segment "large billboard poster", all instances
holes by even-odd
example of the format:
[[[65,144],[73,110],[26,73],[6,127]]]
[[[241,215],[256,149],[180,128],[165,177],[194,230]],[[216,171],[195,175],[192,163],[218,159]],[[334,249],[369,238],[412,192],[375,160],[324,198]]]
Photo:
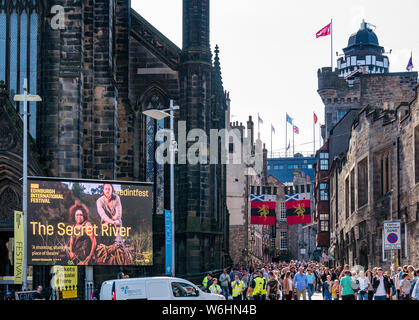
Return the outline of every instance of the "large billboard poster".
[[[153,264],[152,243],[152,185],[148,183],[131,183],[119,181],[102,181],[28,177],[28,213],[27,222],[28,264],[33,265],[103,265],[148,266]]]

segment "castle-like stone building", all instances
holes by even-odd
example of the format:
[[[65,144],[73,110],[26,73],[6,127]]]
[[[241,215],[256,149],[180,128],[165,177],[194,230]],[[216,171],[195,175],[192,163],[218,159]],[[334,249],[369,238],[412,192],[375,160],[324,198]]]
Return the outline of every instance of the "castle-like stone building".
[[[28,78],[29,93],[41,95],[43,102],[29,104],[30,119],[29,124],[31,147],[29,175],[154,182],[153,236],[154,266],[124,270],[133,276],[164,274],[164,228],[163,209],[169,207],[169,167],[155,163],[154,154],[160,142],[153,139],[158,129],[169,127],[169,119],[157,121],[143,115],[143,111],[152,108],[168,108],[171,99],[181,108],[175,112],[175,129],[179,120],[186,121],[187,130],[198,128],[209,134],[209,130],[226,128],[226,96],[222,81],[218,47],[212,52],[210,45],[209,0],[183,0],[183,46],[179,48],[130,7],[130,0],[1,0],[0,5],[0,80],[4,81],[1,102],[0,202],[5,204],[0,210],[0,276],[13,272],[10,249],[13,235],[13,210],[21,209],[22,129],[20,115],[23,105],[13,102],[13,96],[22,92],[23,79]],[[228,262],[228,214],[226,204],[226,165],[216,164],[180,164],[176,163],[175,175],[176,275],[187,277],[209,270],[221,268]],[[95,280],[100,281],[115,276],[119,269],[95,267]],[[49,271],[45,268],[34,268],[34,283],[48,283]]]
[[[418,129],[417,108],[418,72],[389,72],[389,62],[373,30],[364,21],[359,31],[351,36],[344,51],[345,58],[339,58],[337,69],[323,68],[318,71],[318,92],[325,105],[326,128],[325,133],[326,143],[317,153],[315,192],[316,204],[316,217],[318,225],[317,245],[324,248],[334,259],[335,264],[361,265],[366,268],[390,265],[390,255],[382,251],[382,233],[384,220],[400,219],[402,224],[402,249],[397,252],[393,262],[401,264],[415,264],[418,260],[418,202],[417,193],[418,151],[415,133]]]

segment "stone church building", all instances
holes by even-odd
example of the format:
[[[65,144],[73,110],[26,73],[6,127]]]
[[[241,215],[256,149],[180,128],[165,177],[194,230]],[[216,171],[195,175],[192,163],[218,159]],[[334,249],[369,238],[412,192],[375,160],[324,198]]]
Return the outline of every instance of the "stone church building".
[[[2,82],[0,104],[0,248],[0,276],[13,274],[12,248],[13,226],[13,211],[22,207],[21,183],[22,169],[22,104],[13,102],[13,95],[22,93],[23,78],[28,78],[29,93],[41,95],[43,102],[29,104],[30,159],[29,175],[110,180],[145,181],[154,182],[153,235],[154,266],[137,268],[94,267],[94,282],[115,277],[120,270],[134,276],[164,274],[164,208],[169,208],[169,166],[156,163],[154,156],[156,147],[162,142],[155,141],[156,130],[169,127],[169,119],[157,121],[143,115],[143,111],[152,108],[168,108],[171,98],[180,108],[175,113],[175,135],[178,121],[186,121],[186,130],[201,128],[209,135],[209,129],[225,129],[227,103],[222,81],[218,46],[213,53],[210,46],[210,0],[183,0],[183,43],[180,49],[131,8],[130,0],[0,0],[0,78]],[[176,275],[190,278],[208,270],[220,269],[228,263],[228,214],[226,206],[226,165],[216,164],[175,164],[175,177]],[[47,284],[49,280],[49,267],[33,267],[33,283]],[[64,15],[63,27],[55,21],[62,7]]]

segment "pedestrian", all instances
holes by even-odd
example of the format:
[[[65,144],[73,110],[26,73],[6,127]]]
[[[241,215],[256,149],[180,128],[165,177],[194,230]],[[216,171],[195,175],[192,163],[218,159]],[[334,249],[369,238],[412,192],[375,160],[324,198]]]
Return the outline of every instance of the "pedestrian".
[[[334,283],[332,287],[332,300],[339,300],[339,296],[338,296],[340,288],[339,284],[339,280],[335,279],[337,280],[334,280]]]
[[[332,279],[332,277],[329,273],[327,276],[326,280],[324,284],[324,300],[331,300],[332,296],[332,289],[333,283],[331,279]]]
[[[356,271],[351,271],[352,279],[351,285],[354,292],[355,300],[358,300],[357,295],[358,292],[360,287],[358,277]]]
[[[299,272],[294,276],[293,285],[294,290],[295,288],[296,294],[296,300],[300,300],[300,296],[304,300],[306,300],[306,296],[307,286],[308,283],[306,274],[304,273],[304,269],[303,267],[299,267]]]
[[[415,286],[414,286],[412,291],[411,292],[411,299],[414,300],[419,300],[419,281],[416,281]],[[417,272],[418,274],[418,269]]]
[[[380,268],[376,268],[377,272],[373,280],[374,298],[374,300],[386,300],[390,298],[390,295],[391,285],[388,280],[383,274],[383,270],[380,266]]]
[[[394,281],[396,292],[397,300],[400,300],[400,282],[403,280],[399,276],[402,271],[402,268],[400,267],[398,267],[397,271],[394,276]]]
[[[279,283],[273,272],[272,271],[268,273],[269,279],[267,283],[267,287],[266,300],[278,300],[279,288]]]
[[[227,301],[228,300],[229,294],[229,289],[230,283],[231,281],[230,276],[227,272],[227,269],[224,269],[222,274],[220,275],[219,279],[222,291],[222,296],[223,294]],[[238,276],[237,272],[236,275]]]
[[[208,285],[208,283],[211,279],[212,278],[211,273],[207,273],[207,274],[204,278],[202,282],[203,290],[206,291],[207,291]]]
[[[257,271],[253,273],[253,278],[251,281],[249,288],[248,296],[250,297],[250,300],[262,300],[262,293],[264,281],[263,280],[259,275]]]
[[[262,283],[261,298],[262,300],[266,300],[267,286],[267,280],[264,276],[264,271],[262,270],[264,269],[258,271],[258,277],[262,279]]]
[[[243,293],[245,289],[244,281],[242,280],[240,280],[239,276],[236,272],[234,281],[231,283],[232,291],[232,296],[233,300],[243,300]]]
[[[40,285],[39,284],[36,291],[33,295],[33,300],[46,300],[42,292],[43,291],[43,287]]]
[[[359,282],[359,289],[357,293],[358,300],[368,300],[368,289],[370,285],[370,283],[368,279],[365,275],[364,271],[360,271],[359,274],[358,279],[357,279]]]
[[[248,270],[246,269],[243,270],[243,275],[242,280],[245,287],[243,293],[243,299],[246,299],[247,295],[247,293],[250,281],[250,275]]]
[[[367,270],[366,273],[366,278],[367,278],[369,283],[368,290],[368,300],[373,300],[374,292],[373,285],[372,287],[373,280],[374,278],[371,270]]]
[[[409,275],[408,273],[404,273],[402,276],[402,280],[400,284],[400,300],[409,300],[411,287],[411,283],[409,279]]]
[[[395,296],[397,292],[395,288],[393,280],[390,275],[390,272],[385,272],[384,275],[387,279],[388,283],[389,281],[390,287],[389,300],[393,300],[393,296]]]
[[[217,278],[213,278],[212,280],[212,284],[209,286],[209,290],[211,294],[220,294],[222,293],[222,289],[221,289],[220,285],[217,284],[218,282]]]
[[[284,297],[286,301],[291,301],[292,299],[292,293],[293,281],[291,277],[291,273],[288,271],[287,271],[284,277],[283,286],[284,293]]]
[[[346,270],[343,277],[341,278],[340,283],[340,297],[344,300],[355,300],[354,292],[352,288],[352,281],[351,272],[348,270]]]
[[[412,298],[413,291],[415,286],[418,281],[419,275],[419,269],[416,269],[415,273],[415,277],[414,278],[411,282],[411,286],[410,295]]]
[[[310,301],[312,296],[313,296],[316,284],[316,278],[311,269],[312,268],[308,268],[307,271],[307,288],[308,298]]]

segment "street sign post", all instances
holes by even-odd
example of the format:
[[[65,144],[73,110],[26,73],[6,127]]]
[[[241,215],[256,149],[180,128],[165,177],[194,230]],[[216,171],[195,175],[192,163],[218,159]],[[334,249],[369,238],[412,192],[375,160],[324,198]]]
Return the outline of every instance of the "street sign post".
[[[400,220],[387,220],[385,221],[384,222],[384,233],[383,242],[384,250],[388,250],[401,249],[401,224]]]

